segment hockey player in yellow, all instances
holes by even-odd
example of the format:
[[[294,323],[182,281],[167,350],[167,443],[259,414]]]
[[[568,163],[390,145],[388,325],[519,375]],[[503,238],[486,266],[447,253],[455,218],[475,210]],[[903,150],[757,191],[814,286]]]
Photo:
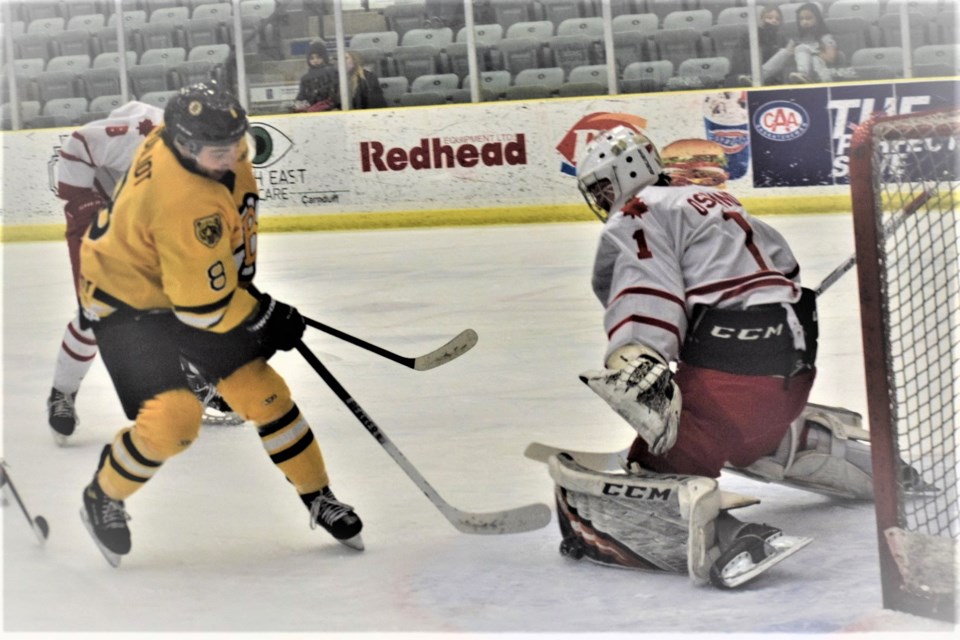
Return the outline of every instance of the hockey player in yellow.
[[[212,82],[184,88],[165,108],[165,125],[154,130],[141,145],[128,172],[115,189],[113,205],[100,211],[81,248],[81,305],[94,330],[105,363],[126,414],[135,424],[121,430],[103,451],[94,480],[84,489],[82,519],[105,557],[115,567],[131,547],[124,502],[159,470],[165,460],[187,449],[199,434],[203,407],[188,386],[180,361],[181,356],[205,374],[235,411],[256,426],[266,452],[298,492],[310,512],[311,526],[321,525],[342,543],[362,550],[361,521],[350,506],[338,501],[332,493],[319,445],[283,379],[266,363],[276,350],[292,350],[300,340],[306,325],[297,310],[262,293],[255,297],[246,287],[255,272],[258,192],[245,137],[249,121],[237,100]]]

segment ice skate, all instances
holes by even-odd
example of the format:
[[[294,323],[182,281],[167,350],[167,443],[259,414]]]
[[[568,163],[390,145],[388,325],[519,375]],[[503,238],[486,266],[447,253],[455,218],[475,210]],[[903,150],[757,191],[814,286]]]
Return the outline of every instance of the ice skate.
[[[904,495],[908,497],[918,497],[926,495],[935,495],[940,493],[940,489],[936,486],[924,480],[918,471],[904,460],[899,459],[900,479],[900,485],[904,491]]]
[[[105,495],[100,487],[95,474],[93,481],[83,491],[83,507],[80,512],[82,521],[103,555],[111,566],[119,566],[121,558],[131,550],[131,540],[130,531],[126,523],[130,518],[125,510],[123,501],[114,500]],[[104,448],[98,472],[109,454],[110,445]]]
[[[214,395],[204,407],[203,418],[203,426],[226,426],[231,427],[242,426],[245,422],[243,418],[236,413],[222,397],[218,395]]]
[[[353,507],[337,500],[330,488],[326,487],[321,491],[300,496],[310,510],[311,528],[315,528],[318,524],[331,534],[337,540],[343,544],[354,549],[363,550],[364,546],[360,533],[362,528],[362,521],[354,512]]]
[[[722,514],[717,521],[721,553],[711,566],[709,574],[711,585],[723,589],[730,589],[743,585],[800,550],[812,541],[812,538],[786,537],[780,529],[766,524],[742,523],[728,514]],[[724,528],[733,535],[723,534]]]
[[[203,426],[241,426],[245,422],[243,418],[237,414],[219,394],[215,386],[207,380],[197,367],[181,355],[181,365],[190,388],[204,406],[203,419]]]
[[[67,394],[53,387],[47,400],[48,422],[57,445],[64,446],[67,442],[68,438],[75,430],[79,422],[76,414],[75,405],[76,392]]]

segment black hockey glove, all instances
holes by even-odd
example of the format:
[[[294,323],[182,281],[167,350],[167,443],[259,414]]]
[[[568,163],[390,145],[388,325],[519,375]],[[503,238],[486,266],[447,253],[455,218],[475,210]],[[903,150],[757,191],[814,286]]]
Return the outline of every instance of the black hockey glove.
[[[261,294],[259,300],[259,308],[254,317],[245,323],[246,330],[255,335],[256,339],[268,351],[278,350],[287,351],[296,347],[305,331],[305,323],[297,309],[273,299],[268,294]]]

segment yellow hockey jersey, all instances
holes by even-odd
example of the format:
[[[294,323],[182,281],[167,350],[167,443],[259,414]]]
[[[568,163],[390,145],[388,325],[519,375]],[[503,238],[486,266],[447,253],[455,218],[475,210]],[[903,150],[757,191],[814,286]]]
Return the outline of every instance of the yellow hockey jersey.
[[[172,310],[181,321],[193,327],[223,333],[239,325],[254,310],[257,300],[239,284],[251,281],[255,269],[258,204],[258,190],[245,143],[243,159],[236,165],[234,173],[220,182],[186,169],[161,137],[163,127],[158,127],[142,142],[127,173],[115,189],[113,205],[101,210],[84,239],[81,250],[81,303],[88,317],[104,319],[119,309]]]

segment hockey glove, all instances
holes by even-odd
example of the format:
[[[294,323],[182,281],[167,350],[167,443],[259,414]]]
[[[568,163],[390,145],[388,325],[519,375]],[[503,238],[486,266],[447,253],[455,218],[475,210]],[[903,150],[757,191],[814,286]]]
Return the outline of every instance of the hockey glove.
[[[74,189],[76,196],[68,200],[64,206],[64,211],[67,222],[68,235],[73,235],[80,237],[84,234],[96,217],[100,209],[107,206],[107,202],[98,194],[91,190]]]
[[[245,325],[246,330],[253,334],[264,349],[269,351],[278,350],[286,351],[295,348],[301,339],[305,329],[305,323],[299,312],[293,307],[275,300],[266,294],[260,294],[258,311]]]
[[[642,346],[630,345],[630,356],[619,356],[624,364],[621,368],[590,371],[581,374],[580,379],[604,400],[637,431],[639,435],[647,444],[651,453],[658,456],[667,453],[676,442],[682,401],[681,391],[673,380],[673,375],[669,368],[654,351]]]

